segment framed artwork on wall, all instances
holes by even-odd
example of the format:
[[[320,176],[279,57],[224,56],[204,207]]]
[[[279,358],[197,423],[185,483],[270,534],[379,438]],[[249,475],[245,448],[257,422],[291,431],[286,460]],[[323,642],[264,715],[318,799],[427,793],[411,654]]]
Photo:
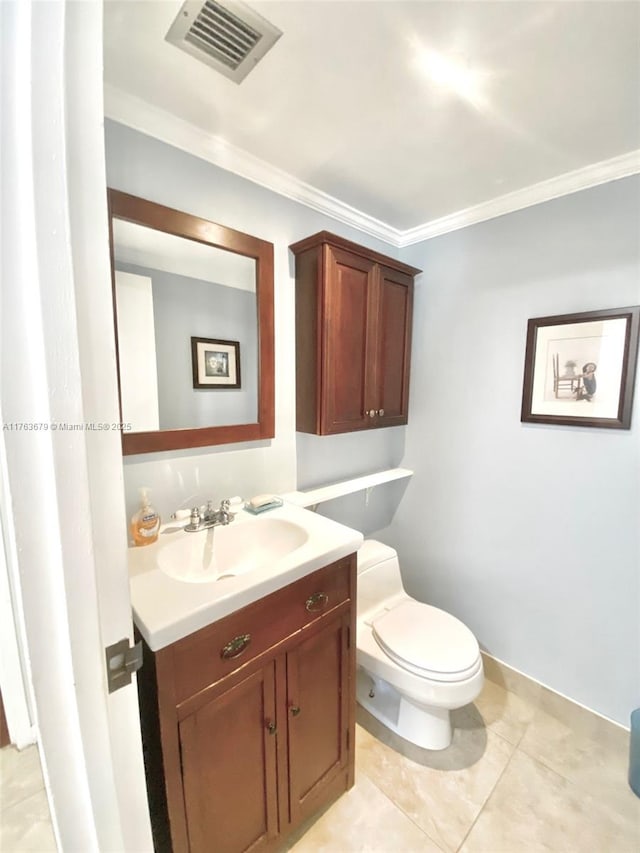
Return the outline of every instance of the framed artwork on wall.
[[[239,389],[241,385],[240,362],[240,343],[236,341],[191,337],[193,384],[194,389]]]
[[[640,305],[623,308],[536,318],[528,320],[521,416],[522,422],[623,429],[630,428],[639,334]]]

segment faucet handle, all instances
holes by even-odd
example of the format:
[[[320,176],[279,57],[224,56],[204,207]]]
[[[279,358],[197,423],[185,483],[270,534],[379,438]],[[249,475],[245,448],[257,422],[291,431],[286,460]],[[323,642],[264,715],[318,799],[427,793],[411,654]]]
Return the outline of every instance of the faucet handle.
[[[218,516],[220,521],[223,525],[227,525],[234,520],[234,516],[230,509],[230,499],[223,499],[220,504],[220,508],[218,512]]]
[[[196,526],[200,523],[201,517],[200,512],[200,508],[196,506],[191,509],[190,516],[190,525]]]
[[[190,517],[191,511],[190,509],[186,509],[182,508],[175,511],[169,516],[171,520],[179,521],[184,520]]]

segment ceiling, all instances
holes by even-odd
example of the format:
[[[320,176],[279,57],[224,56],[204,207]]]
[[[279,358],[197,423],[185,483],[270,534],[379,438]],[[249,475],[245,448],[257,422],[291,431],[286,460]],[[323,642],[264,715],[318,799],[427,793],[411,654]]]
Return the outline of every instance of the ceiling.
[[[185,149],[401,246],[407,243],[640,170],[640,4],[636,2],[561,0],[557,2],[472,2],[417,0],[253,0],[248,4],[284,33],[274,46],[239,85],[164,40],[182,4],[171,0],[104,0],[105,111],[108,116]]]

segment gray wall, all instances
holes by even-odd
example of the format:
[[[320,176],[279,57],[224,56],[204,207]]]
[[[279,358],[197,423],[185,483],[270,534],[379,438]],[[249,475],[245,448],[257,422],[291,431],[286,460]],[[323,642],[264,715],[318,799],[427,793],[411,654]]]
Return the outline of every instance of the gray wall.
[[[296,489],[297,482],[296,466],[301,466],[305,483],[313,473],[316,483],[339,479],[347,473],[366,473],[386,467],[388,460],[399,458],[398,448],[403,446],[406,427],[384,430],[372,442],[355,435],[304,443],[296,455],[295,396],[294,262],[289,244],[325,229],[397,258],[399,250],[308,208],[152,138],[108,120],[105,129],[108,186],[221,223],[274,243],[275,298],[276,436],[270,441],[126,457],[123,464],[128,515],[132,514],[139,504],[138,486],[150,486],[154,504],[165,519],[175,508],[211,498],[215,500],[238,494],[246,497],[263,492],[284,492]],[[385,524],[391,519],[387,512]]]
[[[230,225],[275,243],[276,372],[276,438],[271,442],[130,457],[124,462],[128,511],[135,509],[138,485],[150,485],[162,514],[192,499],[303,488],[399,464],[416,470],[412,481],[377,487],[368,499],[364,493],[325,505],[322,511],[398,546],[410,591],[464,618],[489,653],[586,706],[628,725],[629,710],[640,704],[639,616],[640,396],[630,431],[522,425],[519,418],[527,318],[640,303],[638,268],[638,178],[619,181],[459,231],[398,252],[385,244],[130,129],[106,122],[108,185]],[[324,228],[425,269],[416,287],[410,426],[361,434],[319,438],[295,433],[293,261],[287,245]]]
[[[256,422],[257,413],[257,322],[255,293],[236,288],[118,261],[117,269],[150,277],[152,281],[154,324],[157,362],[159,419],[161,429],[183,428]],[[191,336],[238,341],[240,345],[241,389],[194,389],[192,379]]]
[[[463,618],[489,653],[580,703],[628,726],[630,711],[640,704],[640,395],[637,389],[631,431],[521,424],[520,411],[527,318],[624,306],[640,303],[639,214],[640,178],[630,178],[585,191],[407,248],[402,259],[426,270],[416,294],[410,416],[404,464],[416,471],[386,537],[398,547],[411,591]]]

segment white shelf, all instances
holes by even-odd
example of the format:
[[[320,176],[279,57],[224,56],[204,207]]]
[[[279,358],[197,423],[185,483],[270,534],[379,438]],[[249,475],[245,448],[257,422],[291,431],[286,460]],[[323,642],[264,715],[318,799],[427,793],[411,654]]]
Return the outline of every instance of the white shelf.
[[[408,478],[413,475],[413,471],[403,468],[393,468],[356,478],[331,484],[306,491],[296,491],[280,495],[284,500],[302,507],[313,506],[340,497],[400,479]]]

